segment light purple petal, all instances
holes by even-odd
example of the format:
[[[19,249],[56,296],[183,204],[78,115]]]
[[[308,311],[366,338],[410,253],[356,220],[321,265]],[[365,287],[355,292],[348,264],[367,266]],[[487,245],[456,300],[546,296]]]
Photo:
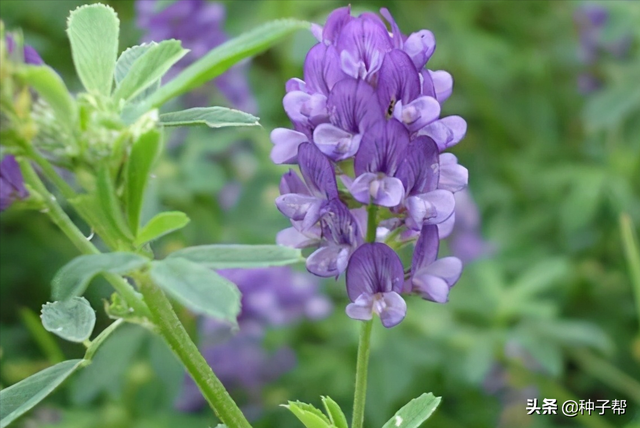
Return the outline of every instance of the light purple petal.
[[[292,122],[296,122],[303,123],[308,120],[308,116],[303,114],[302,112],[305,103],[306,103],[311,99],[311,95],[305,92],[299,91],[292,91],[287,93],[283,99],[283,106],[287,114]]]
[[[458,143],[463,138],[466,133],[467,125],[465,120],[458,116],[448,116],[432,123],[421,129],[418,134],[430,137],[436,142],[440,151],[441,152]]]
[[[397,292],[393,291],[391,292],[382,293],[381,298],[376,302],[374,302],[373,308],[379,315],[383,326],[387,328],[391,328],[397,325],[406,317],[407,306],[405,301]]]
[[[364,65],[365,71],[363,76],[352,76],[355,77],[366,78],[370,79],[373,75],[380,68],[385,53],[392,49],[392,43],[386,28],[382,22],[377,16],[370,14],[363,14],[357,18],[349,21],[342,29],[336,43],[339,52],[348,52],[350,57],[353,58],[355,63],[362,62]]]
[[[452,288],[459,279],[461,275],[463,266],[461,260],[455,257],[445,257],[435,261],[435,262],[423,269],[427,273],[441,278]]]
[[[435,190],[430,192],[409,197],[406,201],[405,204],[413,222],[410,226],[416,230],[421,229],[423,224],[437,224],[443,222],[452,215],[455,207],[455,199],[453,195],[450,191],[442,190]]]
[[[456,156],[450,153],[442,153],[439,158],[440,160],[440,175],[437,188],[454,192],[458,192],[466,188],[468,181],[468,170],[463,166],[458,164]]]
[[[306,135],[300,132],[284,128],[275,128],[270,135],[271,140],[274,145],[270,156],[273,162],[277,164],[291,164],[297,162],[298,147],[301,143],[309,141]]]
[[[306,248],[318,244],[320,241],[319,228],[317,228],[317,236],[313,236],[313,233],[305,234],[293,227],[292,227],[281,230],[276,236],[276,244],[296,248]]]
[[[410,34],[404,42],[403,50],[405,51],[412,60],[417,70],[422,70],[435,50],[436,46],[435,38],[432,32],[428,30],[422,30],[417,32]]]
[[[363,173],[354,180],[351,183],[348,187],[349,191],[356,200],[364,204],[369,204],[371,196],[370,191],[370,187],[371,183],[377,179],[377,174],[371,173]]]
[[[412,279],[412,291],[416,292],[421,295],[422,298],[438,303],[447,303],[450,288],[446,282],[441,278],[427,273],[423,271],[419,271]]]
[[[287,92],[299,91],[307,93],[309,92],[307,88],[306,82],[298,78],[291,78],[286,82],[285,87],[286,92],[289,93]]]
[[[328,200],[338,196],[338,192],[334,168],[328,158],[319,150],[317,146],[310,143],[304,143],[299,146],[298,153],[298,159],[300,170],[309,189],[314,196]]]
[[[354,302],[361,294],[367,294],[372,295],[378,293],[384,293],[392,291],[401,292],[404,278],[404,273],[402,263],[397,254],[389,247],[385,244],[381,243],[365,243],[356,250],[351,257],[347,270],[346,275],[347,292],[350,299]]]
[[[433,225],[424,225],[421,230],[419,238],[416,243],[412,260],[411,272],[413,274],[422,268],[428,266],[436,260],[439,248],[439,236],[437,227]]]
[[[374,204],[386,207],[394,207],[399,205],[402,201],[404,197],[404,187],[401,181],[394,177],[386,177],[386,176],[375,181],[370,185],[370,192]]]
[[[420,78],[422,91],[421,94],[423,95],[432,97],[438,99],[439,102],[442,103],[437,97],[435,83],[429,70],[424,69],[420,73]]]
[[[322,277],[328,277],[337,276],[344,271],[347,267],[350,251],[349,247],[336,245],[332,245],[330,246],[322,247],[315,251],[307,258],[306,263],[307,270],[315,275]]]
[[[314,129],[313,140],[319,150],[331,159],[335,161],[343,160],[354,155],[358,150],[362,136],[360,135],[354,135],[335,126],[330,124],[320,124]]]
[[[436,97],[438,102],[442,103],[449,98],[452,92],[453,88],[453,79],[450,73],[442,70],[435,71],[427,70],[432,79],[435,91]]]
[[[298,221],[304,219],[311,206],[319,200],[314,196],[290,193],[276,197],[275,203],[279,211],[290,219]]]
[[[434,121],[439,117],[441,108],[439,103],[435,98],[427,96],[420,96],[420,97],[405,105],[400,102],[396,103],[394,110],[394,117],[405,124],[411,132],[415,132],[423,128]]]
[[[346,308],[346,313],[349,317],[353,319],[366,321],[372,319],[373,313],[373,296],[368,294],[362,294],[352,303],[348,304]]]
[[[454,212],[449,218],[442,222],[437,224],[438,232],[440,239],[444,239],[448,237],[452,232],[454,228],[456,218],[455,209]]]

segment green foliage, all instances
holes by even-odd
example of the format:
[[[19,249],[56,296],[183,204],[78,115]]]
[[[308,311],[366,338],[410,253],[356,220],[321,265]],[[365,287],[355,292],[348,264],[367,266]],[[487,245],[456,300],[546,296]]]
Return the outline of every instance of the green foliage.
[[[64,83],[58,74],[51,68],[47,66],[25,66],[22,71],[21,75],[29,86],[33,87],[51,107],[55,115],[57,121],[62,124],[67,132],[72,132],[76,126],[77,114],[77,108]]]
[[[209,268],[215,269],[238,268],[251,268],[288,265],[305,261],[299,249],[274,245],[242,245],[222,244],[220,245],[209,245],[189,247],[172,253],[168,258],[179,258],[203,265]]]
[[[126,50],[120,58],[116,67],[116,80],[119,81],[113,95],[115,101],[123,100],[128,101],[158,82],[161,78],[170,68],[174,64],[184,56],[188,51],[182,48],[180,41],[172,40],[167,40],[156,44],[147,45],[144,49],[131,50],[128,55]],[[121,74],[122,78],[117,80],[118,74]]]
[[[74,296],[78,296],[83,294],[92,279],[97,275],[103,273],[125,274],[140,268],[149,263],[148,259],[137,254],[120,252],[112,252],[112,253],[85,255],[77,257],[60,269],[52,280],[52,297],[56,300],[65,300]]]
[[[60,363],[41,371],[18,383],[0,391],[0,427],[5,428],[17,418],[32,408],[54,391],[57,387],[83,364],[85,360],[69,360]]]
[[[125,167],[125,205],[130,228],[137,237],[144,194],[146,187],[148,183],[149,175],[162,150],[162,134],[158,131],[154,129],[141,135],[133,145],[131,151],[128,161]]]
[[[342,410],[336,402],[331,398],[327,396],[322,396],[322,402],[325,408],[325,410],[332,424],[337,428],[349,428],[348,425],[347,420]]]
[[[152,262],[150,272],[152,280],[166,292],[195,313],[205,315],[235,325],[240,309],[240,293],[235,285],[208,268],[182,258],[171,258],[166,260]]]
[[[72,12],[68,20],[68,27],[67,32],[71,45],[74,64],[79,77],[87,91],[105,96],[110,96],[117,55],[119,30],[119,20],[114,10],[110,7],[100,4],[82,6]]]
[[[165,126],[169,127],[174,126],[186,126],[205,125],[212,128],[247,126],[259,126],[259,118],[247,113],[223,107],[208,107],[204,108],[198,107],[176,112],[160,114],[160,123]]]
[[[147,99],[148,106],[157,107],[174,98],[222,74],[234,64],[243,59],[262,52],[281,39],[297,30],[310,27],[308,22],[291,19],[283,19],[264,24],[219,46],[191,65],[170,82],[162,87]]]
[[[436,397],[431,393],[425,393],[420,396],[412,400],[400,409],[382,428],[419,428],[433,413],[441,402],[441,397]]]
[[[333,428],[335,427],[327,417],[320,410],[309,404],[297,401],[295,402],[289,402],[288,405],[282,405],[292,412],[303,424],[307,428]]]
[[[83,342],[89,338],[94,328],[96,320],[95,312],[88,301],[83,297],[74,297],[64,301],[57,301],[43,305],[41,313],[42,323],[46,330],[59,336],[66,340],[74,342]]]
[[[164,212],[158,214],[151,219],[139,232],[134,243],[137,246],[156,239],[167,234],[180,229],[186,226],[190,220],[183,212]]]

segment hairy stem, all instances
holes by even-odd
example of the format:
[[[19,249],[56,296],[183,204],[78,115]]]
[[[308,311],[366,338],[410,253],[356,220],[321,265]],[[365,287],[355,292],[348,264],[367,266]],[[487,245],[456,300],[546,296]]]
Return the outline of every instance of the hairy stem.
[[[136,276],[140,289],[151,311],[154,322],[158,328],[160,333],[186,368],[219,419],[229,428],[251,428],[251,426],[197,348],[177,316],[170,302],[159,287],[155,285],[148,275],[141,274]]]
[[[81,253],[86,254],[99,254],[100,252],[82,233],[76,226],[60,206],[55,198],[46,188],[27,159],[19,159],[18,160],[26,183],[32,187],[42,198],[43,203],[45,207],[44,211],[50,218],[55,225],[65,234]],[[150,314],[148,308],[128,282],[120,276],[113,274],[104,274],[105,277],[133,310],[141,316],[147,316]]]

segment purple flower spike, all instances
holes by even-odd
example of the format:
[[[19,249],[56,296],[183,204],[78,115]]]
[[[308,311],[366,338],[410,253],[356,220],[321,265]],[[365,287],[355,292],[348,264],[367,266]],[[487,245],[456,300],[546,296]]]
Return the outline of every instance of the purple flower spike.
[[[461,275],[462,269],[462,263],[458,258],[452,257],[446,257],[441,259],[437,259],[439,244],[439,237],[437,227],[433,225],[425,225],[422,229],[413,256],[411,272],[411,290],[420,295],[425,299],[439,303],[446,303],[448,299],[449,290],[453,287]]]
[[[356,250],[351,258],[346,274],[347,292],[352,303],[347,306],[346,312],[349,317],[360,320],[370,320],[374,313],[380,316],[383,325],[387,328],[393,327],[401,322],[406,316],[406,303],[400,295],[403,286],[404,274],[402,263],[397,254],[384,243],[366,243]]]
[[[323,241],[320,248],[313,253],[307,258],[306,265],[308,270],[317,276],[326,277],[337,276],[346,269],[351,254],[362,242],[362,234],[359,229],[357,220],[344,204],[336,198],[330,201],[320,221],[322,229],[322,235]]]
[[[0,211],[4,211],[6,209],[17,199],[25,199],[29,194],[24,185],[24,182],[22,174],[18,164],[13,155],[6,155],[0,163]]]

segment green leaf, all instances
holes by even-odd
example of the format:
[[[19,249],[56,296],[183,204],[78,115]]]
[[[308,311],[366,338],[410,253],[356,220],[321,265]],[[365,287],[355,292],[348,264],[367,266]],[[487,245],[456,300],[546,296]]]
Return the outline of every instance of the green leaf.
[[[273,245],[206,245],[202,246],[195,246],[182,249],[170,254],[167,258],[177,258],[186,259],[192,262],[198,263],[214,269],[233,268],[251,268],[287,265],[305,261],[302,256],[300,250],[288,247]]]
[[[150,42],[152,43],[137,45],[129,48],[121,53],[116,63],[114,78],[117,87],[127,74],[136,60],[150,49],[153,46],[157,44],[154,42]],[[150,84],[148,88],[143,91],[136,97],[132,98],[131,102],[138,102],[143,100],[158,89],[161,83],[161,79],[160,78]]]
[[[81,295],[86,289],[91,279],[100,273],[107,272],[117,274],[123,274],[139,268],[147,264],[149,260],[137,254],[120,252],[113,252],[112,253],[85,255],[79,256],[67,264],[57,272],[52,282],[54,300],[65,300],[71,297]]]
[[[150,273],[154,282],[177,300],[195,313],[207,315],[219,320],[227,321],[235,325],[240,309],[240,293],[235,284],[224,278],[208,268],[181,258],[172,258],[153,262]]]
[[[5,428],[13,421],[32,408],[46,397],[78,368],[85,360],[68,360],[55,365],[39,372],[29,377],[18,383],[0,391],[0,428]]]
[[[212,50],[206,55],[188,67],[180,74],[149,97],[147,101],[150,108],[159,107],[169,100],[178,96],[218,76],[243,59],[264,51],[284,37],[299,29],[304,29],[310,27],[308,22],[291,19],[283,19],[267,23],[226,42]]]
[[[77,110],[75,102],[69,93],[63,81],[57,73],[51,68],[47,66],[30,66],[26,65],[21,71],[21,75],[28,84],[33,87],[48,104],[52,108],[58,122],[64,126],[70,132],[73,130],[77,119]]]
[[[309,404],[297,401],[295,402],[289,402],[288,405],[284,405],[282,406],[288,409],[304,424],[306,428],[335,428],[324,414],[313,406]]]
[[[418,428],[430,417],[441,402],[441,397],[436,397],[431,393],[425,393],[420,396],[412,400],[400,409],[382,428]]]
[[[113,97],[116,101],[123,99],[127,101],[133,98],[152,85],[162,77],[170,68],[174,64],[186,54],[188,50],[181,48],[181,41],[173,40],[166,40],[159,43],[151,45],[144,53],[134,60],[128,71],[116,88]]]
[[[322,399],[323,404],[332,424],[337,428],[349,428],[347,420],[343,412],[338,404],[334,400],[327,396],[323,396]]]
[[[55,334],[68,341],[81,343],[89,338],[94,328],[96,320],[96,316],[94,311],[88,301],[82,297],[73,297],[67,300],[48,303],[42,306],[41,317],[44,328],[48,331]]]
[[[117,15],[111,7],[100,4],[82,6],[72,11],[69,17],[67,33],[71,44],[73,61],[80,80],[87,91],[96,93],[106,96],[110,95],[118,49],[119,23]]]
[[[259,118],[252,115],[241,111],[218,106],[205,108],[201,107],[193,108],[176,112],[161,114],[159,118],[162,125],[167,126],[186,126],[205,125],[212,128],[248,126],[259,126]]]
[[[626,82],[622,82],[614,86],[607,87],[595,94],[590,96],[583,113],[583,121],[589,129],[593,131],[614,126],[633,114],[640,106],[640,86],[630,87]]]
[[[136,246],[140,246],[145,243],[184,227],[189,223],[190,219],[184,212],[173,211],[175,212],[164,212],[156,215],[141,229],[134,243]]]
[[[138,140],[133,143],[130,155],[125,168],[125,202],[129,224],[134,236],[137,236],[139,225],[144,193],[147,185],[149,176],[152,169],[162,150],[162,134],[157,130],[153,129],[141,135]]]
[[[121,240],[127,242],[133,240],[133,234],[126,221],[121,210],[120,204],[112,181],[108,165],[104,162],[99,168],[97,178],[97,199],[100,205],[103,214],[109,224],[109,231],[117,231]]]

